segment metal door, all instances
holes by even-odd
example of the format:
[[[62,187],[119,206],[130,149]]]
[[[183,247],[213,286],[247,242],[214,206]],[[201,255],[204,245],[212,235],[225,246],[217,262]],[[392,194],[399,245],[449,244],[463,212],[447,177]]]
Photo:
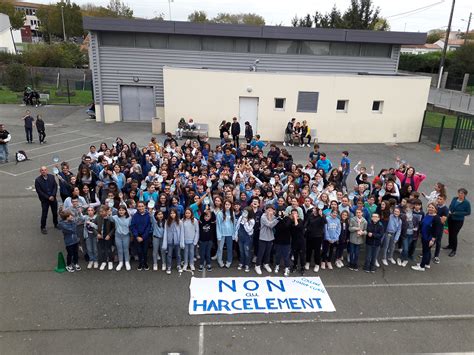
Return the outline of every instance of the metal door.
[[[152,87],[136,86],[121,86],[121,105],[122,121],[151,121],[155,115],[155,108],[153,88]]]
[[[241,128],[242,135],[244,134],[245,130],[244,131],[245,122],[248,121],[252,127],[255,135],[258,131],[258,106],[259,98],[251,97],[239,97],[239,119],[242,129]]]

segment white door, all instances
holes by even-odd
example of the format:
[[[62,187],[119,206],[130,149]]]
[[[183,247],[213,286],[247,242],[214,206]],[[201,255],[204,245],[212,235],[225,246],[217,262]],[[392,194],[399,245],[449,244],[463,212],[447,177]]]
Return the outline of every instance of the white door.
[[[257,134],[258,109],[258,105],[259,99],[254,97],[239,97],[239,120],[241,127],[241,135],[244,135],[245,131],[245,122],[248,121],[252,127],[254,135]]]

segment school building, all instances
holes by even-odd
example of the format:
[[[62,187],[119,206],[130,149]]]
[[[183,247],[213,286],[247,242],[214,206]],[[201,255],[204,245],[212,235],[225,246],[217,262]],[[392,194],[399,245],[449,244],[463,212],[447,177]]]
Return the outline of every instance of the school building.
[[[221,121],[238,116],[242,125],[247,120],[264,140],[281,141],[287,123],[293,116],[299,121],[306,120],[311,128],[315,129],[319,142],[332,143],[380,143],[413,142],[418,140],[429,91],[430,78],[398,74],[398,67],[401,45],[423,44],[426,40],[426,33],[393,32],[215,24],[201,24],[185,22],[84,17],[84,26],[90,33],[90,64],[93,76],[97,121],[108,123],[120,121],[151,121],[156,118],[164,124],[166,131],[174,132],[181,117],[193,118],[195,122],[208,124],[211,138],[219,135],[218,127]]]

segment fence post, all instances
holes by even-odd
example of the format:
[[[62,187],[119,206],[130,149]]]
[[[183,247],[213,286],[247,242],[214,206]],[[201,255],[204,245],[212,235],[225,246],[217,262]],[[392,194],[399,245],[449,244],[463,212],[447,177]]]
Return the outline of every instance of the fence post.
[[[465,73],[464,76],[461,90],[462,92],[466,92],[467,90],[467,88],[469,80],[470,75],[469,73]]]
[[[424,124],[426,119],[427,111],[426,109],[424,112],[422,123],[420,130],[419,138],[418,142],[421,142],[421,140]]]
[[[442,120],[441,124],[438,138],[437,145],[440,146],[441,141],[443,132],[444,130],[445,121],[446,117],[444,114]]]
[[[455,146],[455,142],[456,144],[459,129],[460,121],[460,116],[457,116],[457,119],[455,129],[453,136],[452,142],[451,145],[451,150],[453,150]]]
[[[67,80],[66,78],[67,88],[68,104],[71,104],[70,97],[69,82],[68,78]]]

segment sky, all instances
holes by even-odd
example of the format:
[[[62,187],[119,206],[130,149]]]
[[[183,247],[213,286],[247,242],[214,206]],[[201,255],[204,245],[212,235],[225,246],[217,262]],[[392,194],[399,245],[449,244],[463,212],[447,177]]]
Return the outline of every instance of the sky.
[[[345,10],[350,5],[350,0],[236,0],[171,0],[171,20],[186,21],[188,14],[196,10],[205,10],[210,18],[221,12],[237,13],[244,12],[252,12],[264,16],[267,25],[284,25],[291,26],[290,20],[296,15],[300,17],[308,13],[312,14],[316,11],[324,13],[329,12],[334,4],[341,10]],[[446,29],[448,22],[452,0],[373,0],[373,3],[381,9],[381,15],[389,20],[392,31],[426,32],[431,29],[439,28]],[[134,11],[136,17],[151,18],[159,14],[163,14],[166,20],[170,20],[170,14],[168,0],[124,0]],[[474,0],[457,0],[454,12],[452,30],[466,30],[469,13],[474,11]],[[87,3],[106,6],[109,0],[71,0],[80,5]],[[414,13],[402,15],[399,14],[427,6],[436,4],[424,10]],[[46,0],[29,0],[42,3],[57,2]],[[474,19],[471,23],[471,29],[474,28]]]

